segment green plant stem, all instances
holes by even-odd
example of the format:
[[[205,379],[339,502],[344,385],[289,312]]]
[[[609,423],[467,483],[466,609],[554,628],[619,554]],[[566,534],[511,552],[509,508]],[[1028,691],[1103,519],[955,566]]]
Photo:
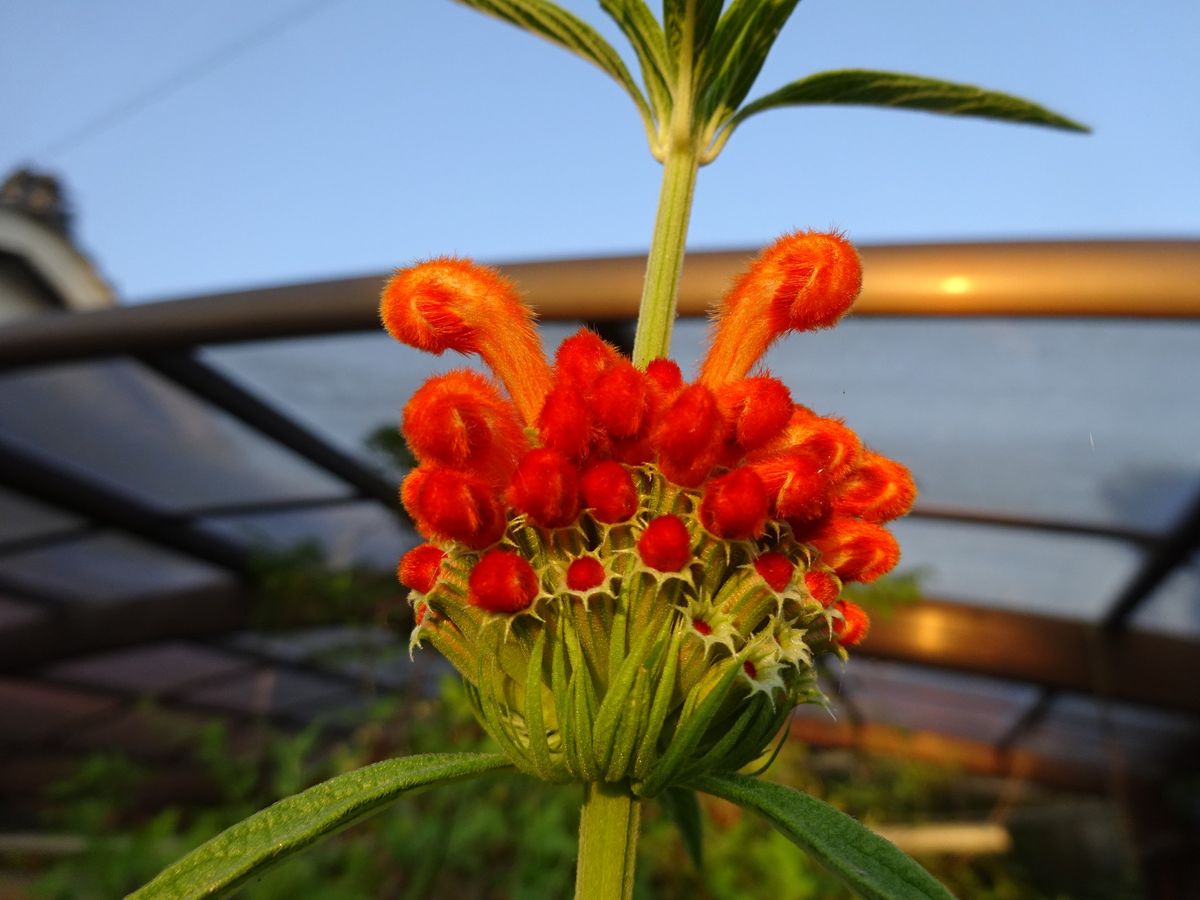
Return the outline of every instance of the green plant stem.
[[[585,798],[581,812],[575,899],[580,900],[628,900],[632,897],[637,845],[640,829],[640,801],[632,795],[625,784],[589,783],[585,789]]]
[[[677,146],[670,149],[664,163],[663,179],[639,312],[633,355],[633,363],[642,369],[654,358],[668,356],[693,196],[699,162],[694,146]]]

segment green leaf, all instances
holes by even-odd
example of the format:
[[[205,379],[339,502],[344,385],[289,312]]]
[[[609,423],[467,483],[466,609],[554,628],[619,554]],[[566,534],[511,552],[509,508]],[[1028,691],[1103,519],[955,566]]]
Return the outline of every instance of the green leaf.
[[[852,818],[823,802],[789,787],[735,774],[701,776],[692,783],[695,788],[762,814],[783,834],[826,866],[861,896],[875,900],[914,900],[934,898],[947,900],[953,896],[922,867],[892,844]]]
[[[669,51],[673,59],[679,59],[684,51],[683,43],[686,35],[685,23],[688,15],[693,16],[691,59],[698,59],[703,52],[714,32],[722,12],[723,0],[662,0],[664,30]]]
[[[690,788],[674,786],[659,794],[659,800],[667,814],[679,829],[684,844],[697,870],[703,868],[703,818],[696,791]]]
[[[729,124],[730,131],[747,118],[768,109],[786,106],[832,104],[877,106],[920,110],[948,115],[969,116],[1050,127],[1080,132],[1090,131],[1087,127],[1028,100],[970,85],[960,84],[908,74],[866,70],[840,70],[819,73],[791,83],[748,104],[737,112]]]
[[[644,0],[600,0],[601,7],[618,25],[635,50],[652,106],[660,123],[669,120],[672,103],[672,87],[674,80],[674,61],[668,54],[663,30]]]
[[[227,829],[164,870],[130,898],[169,898],[176,899],[218,896],[271,865],[326,836],[376,812],[406,792],[431,785],[472,777],[511,766],[507,759],[499,754],[458,753],[454,754],[430,754],[389,760],[343,774],[281,801]]]
[[[651,142],[655,140],[653,117],[645,98],[616,50],[587,23],[549,0],[458,0],[466,5],[494,16],[550,41],[593,63],[613,77],[628,93],[637,107]]]
[[[755,81],[780,31],[800,0],[735,0],[722,16],[701,61],[696,120],[709,129],[714,129],[739,107]]]

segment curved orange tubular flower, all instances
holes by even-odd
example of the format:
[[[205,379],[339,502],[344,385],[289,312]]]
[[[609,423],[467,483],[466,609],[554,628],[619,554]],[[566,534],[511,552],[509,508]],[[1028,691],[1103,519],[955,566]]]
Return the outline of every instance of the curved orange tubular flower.
[[[730,427],[727,439],[734,447],[733,458],[738,458],[747,453],[765,446],[780,436],[791,420],[793,413],[793,404],[790,392],[782,382],[768,375],[762,375],[730,382],[719,386],[715,392],[719,409]]]
[[[844,646],[852,646],[861,643],[869,633],[870,621],[868,614],[858,605],[850,601],[838,601],[835,605],[837,611],[841,613],[841,618],[833,618],[832,623],[833,631],[838,643]]]
[[[894,568],[900,557],[899,547],[894,537],[882,526],[870,522],[834,516],[830,519],[819,533],[809,541],[822,553],[821,559],[844,581],[871,582]]]
[[[402,494],[404,505],[423,534],[444,540],[455,540],[475,549],[481,549],[499,541],[508,523],[501,505],[490,486],[483,480],[455,470],[435,467],[421,467],[410,474],[406,480]]]
[[[838,487],[833,502],[835,513],[856,516],[871,522],[882,523],[905,515],[911,508],[916,496],[916,485],[906,466],[872,451],[866,451],[856,467]]]
[[[778,337],[789,331],[805,331],[831,327],[847,311],[861,289],[861,265],[855,249],[843,236],[809,231],[785,236],[764,251],[725,297],[719,309],[709,352],[702,364],[700,382],[714,388],[745,376]]]
[[[450,348],[464,354],[478,354],[502,381],[525,422],[534,423],[550,384],[550,372],[529,308],[521,302],[513,285],[493,270],[463,259],[441,258],[398,271],[386,285],[381,300],[381,318],[386,329],[396,340],[438,355]]]
[[[421,462],[457,469],[469,469],[486,474],[492,483],[502,486],[512,473],[515,458],[529,446],[522,426],[511,404],[504,399],[490,380],[472,370],[458,370],[429,379],[412,397],[404,409],[402,431],[410,448]]]

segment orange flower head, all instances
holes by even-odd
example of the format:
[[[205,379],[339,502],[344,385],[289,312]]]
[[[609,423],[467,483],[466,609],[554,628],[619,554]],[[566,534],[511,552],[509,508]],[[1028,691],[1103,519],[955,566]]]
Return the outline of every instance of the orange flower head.
[[[446,555],[442,549],[430,544],[422,544],[407,552],[402,558],[398,567],[398,578],[401,584],[420,593],[428,593],[436,584],[441,564]]]
[[[872,451],[866,451],[857,465],[837,488],[834,500],[834,509],[838,514],[858,517],[871,522],[881,523],[903,516],[911,509],[917,493],[915,483],[909,470],[901,464]]]
[[[472,570],[469,579],[468,603],[489,612],[511,614],[527,610],[539,592],[540,586],[537,574],[529,563],[517,553],[505,550],[491,550],[482,557]]]
[[[707,483],[699,511],[700,520],[705,529],[715,536],[729,540],[745,540],[762,534],[768,513],[768,497],[761,478],[750,468],[738,468]]]
[[[669,514],[656,517],[650,521],[636,545],[638,553],[645,565],[652,569],[664,572],[679,572],[692,560],[691,537],[684,523],[678,516]]]
[[[550,372],[529,308],[521,302],[513,285],[493,270],[462,259],[440,258],[397,272],[385,286],[381,299],[381,317],[388,332],[398,341],[438,355],[449,349],[466,354],[478,354],[504,384],[526,423],[533,423],[550,386]]]
[[[404,410],[402,430],[410,447],[421,462],[451,468],[470,469],[496,485],[503,485],[511,474],[516,459],[528,446],[517,412],[486,377],[470,370],[458,370],[428,380],[411,398]]]
[[[701,383],[714,387],[744,377],[778,337],[789,331],[806,331],[833,326],[849,308],[861,289],[861,265],[855,249],[842,235],[813,232],[799,232],[782,238],[764,251],[734,285],[718,309],[713,338],[701,369]]]
[[[506,519],[499,500],[485,481],[467,473],[447,468],[422,466],[409,475],[403,490],[404,504],[422,533],[435,540],[456,540],[474,549],[481,549],[498,541],[506,528]]]
[[[596,520],[605,524],[613,524],[628,521],[638,509],[639,499],[637,489],[630,474],[624,466],[612,460],[603,460],[590,465],[583,471],[580,486],[584,504]]]
[[[895,538],[882,526],[868,522],[835,516],[831,518],[820,533],[811,539],[811,543],[820,551],[822,560],[844,581],[872,582],[893,569],[899,560],[900,550]]]
[[[513,508],[527,515],[532,522],[546,528],[560,528],[572,524],[579,515],[579,479],[577,470],[561,452],[546,447],[530,451],[521,458],[508,490],[507,500]]]
[[[860,644],[866,637],[870,628],[870,620],[868,615],[862,607],[850,601],[838,601],[835,608],[841,613],[841,618],[834,617],[833,622],[833,631],[838,643],[843,646],[852,646]]]

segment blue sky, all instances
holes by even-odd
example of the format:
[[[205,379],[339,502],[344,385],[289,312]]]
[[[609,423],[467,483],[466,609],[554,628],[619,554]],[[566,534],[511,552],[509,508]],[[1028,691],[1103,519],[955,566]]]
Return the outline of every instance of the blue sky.
[[[142,0],[7,0],[0,8],[6,50],[0,58],[0,172],[24,163],[50,169],[65,178],[77,207],[80,241],[127,301],[383,270],[423,256],[452,252],[495,261],[643,251],[648,239],[659,178],[631,106],[621,91],[596,69],[547,44],[446,0],[209,0],[204,4]],[[749,121],[700,178],[690,243],[695,248],[759,245],[796,226],[839,227],[861,242],[1113,236],[1200,236],[1200,128],[1195,110],[1200,5],[1193,0],[964,3],[957,0],[804,0],[784,33],[752,96],[814,71],[845,67],[897,69],[974,83],[1031,97],[1093,126],[1091,137],[905,112],[846,109],[780,111]],[[565,4],[618,40],[592,0]],[[100,127],[79,129],[110,113]]]

